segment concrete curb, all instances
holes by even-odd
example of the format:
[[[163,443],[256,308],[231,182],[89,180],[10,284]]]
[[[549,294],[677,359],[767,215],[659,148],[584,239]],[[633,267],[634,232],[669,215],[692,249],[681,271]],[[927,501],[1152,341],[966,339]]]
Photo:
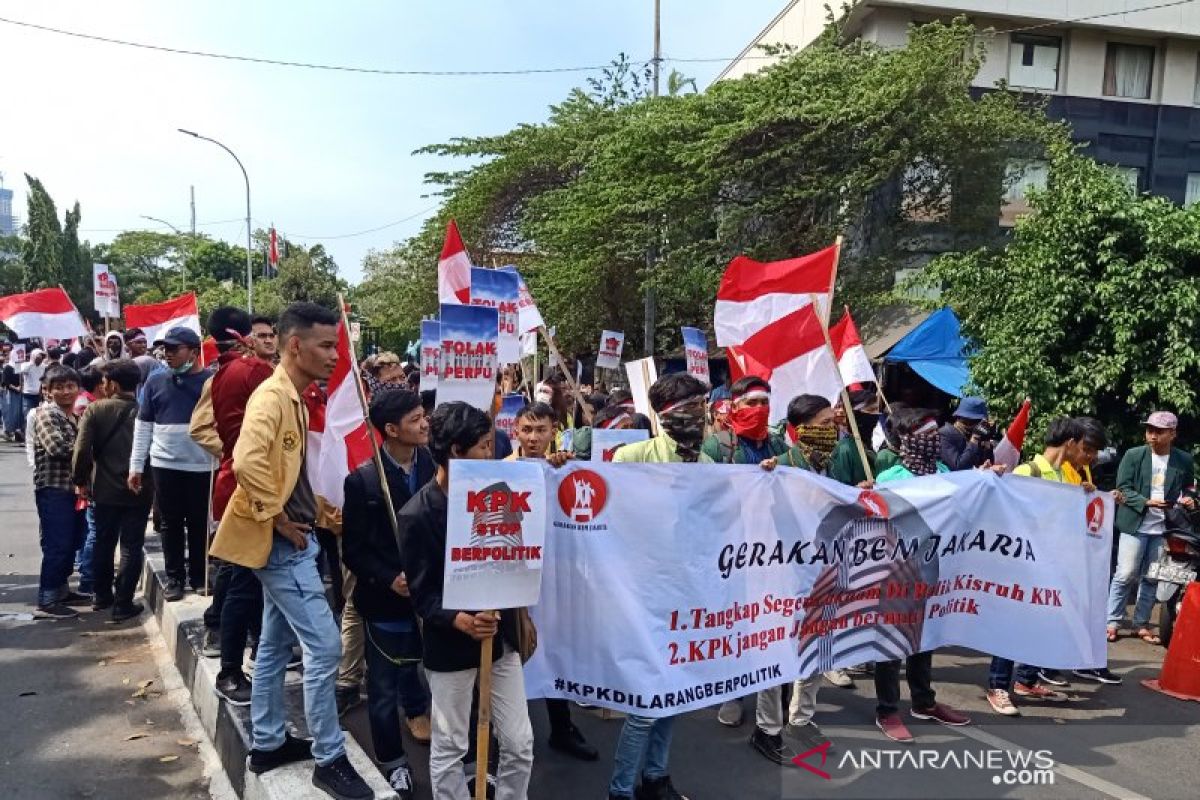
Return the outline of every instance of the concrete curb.
[[[209,598],[190,594],[179,602],[165,603],[162,594],[165,578],[159,540],[148,532],[146,540],[142,587],[147,608],[155,615],[168,653],[182,678],[202,727],[215,750],[232,787],[242,800],[328,800],[328,795],[311,785],[313,762],[303,762],[285,766],[257,776],[245,769],[250,746],[250,708],[232,706],[218,698],[214,688],[219,665],[217,659],[205,658],[199,653],[203,635],[203,613],[209,603]],[[375,800],[396,800],[396,795],[357,741],[347,732],[346,741],[348,758],[375,792]],[[289,673],[285,690],[290,726],[297,734],[307,736],[299,674]]]

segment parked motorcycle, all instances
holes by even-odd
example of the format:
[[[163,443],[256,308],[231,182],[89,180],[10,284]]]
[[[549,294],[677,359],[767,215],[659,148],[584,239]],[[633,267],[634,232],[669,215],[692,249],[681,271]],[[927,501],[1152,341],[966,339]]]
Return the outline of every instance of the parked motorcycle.
[[[1162,603],[1162,614],[1159,634],[1164,647],[1169,644],[1187,585],[1196,580],[1200,569],[1200,511],[1189,512],[1178,506],[1166,510],[1166,529],[1162,548],[1159,558],[1148,566],[1147,577],[1157,582],[1156,599]]]

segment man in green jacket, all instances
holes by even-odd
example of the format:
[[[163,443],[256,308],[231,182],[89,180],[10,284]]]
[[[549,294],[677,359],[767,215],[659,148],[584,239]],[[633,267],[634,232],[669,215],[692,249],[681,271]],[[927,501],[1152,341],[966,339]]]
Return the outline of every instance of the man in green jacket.
[[[789,449],[783,438],[769,430],[770,384],[765,379],[755,376],[745,376],[732,386],[732,409],[729,416],[731,430],[715,433],[703,443],[703,452],[715,463],[749,464],[760,464],[779,457]]]
[[[851,434],[839,440],[830,457],[829,477],[847,485],[868,488],[869,478],[855,440]],[[871,435],[878,421],[878,395],[873,389],[861,389],[850,393],[851,406],[868,461],[874,471],[876,456],[872,449]]]
[[[1191,497],[1182,497],[1183,490],[1195,484],[1194,459],[1185,451],[1172,446],[1177,434],[1178,420],[1172,412],[1156,411],[1145,420],[1145,446],[1135,447],[1126,452],[1118,467],[1117,486],[1125,501],[1116,511],[1116,524],[1119,534],[1117,567],[1111,582],[1108,612],[1107,637],[1110,642],[1116,640],[1119,628],[1125,623],[1128,596],[1135,583],[1139,585],[1132,624],[1139,637],[1152,645],[1162,642],[1148,627],[1155,599],[1155,583],[1145,578],[1148,567],[1159,557],[1165,529],[1165,510],[1177,502],[1189,510],[1195,504]]]

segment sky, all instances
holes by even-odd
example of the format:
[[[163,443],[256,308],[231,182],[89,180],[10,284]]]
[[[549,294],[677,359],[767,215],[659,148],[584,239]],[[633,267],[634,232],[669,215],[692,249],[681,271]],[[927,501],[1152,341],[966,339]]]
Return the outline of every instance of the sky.
[[[324,243],[348,281],[360,281],[362,257],[371,249],[385,249],[415,233],[438,205],[423,177],[428,170],[455,167],[453,161],[412,154],[419,147],[456,137],[502,133],[523,122],[543,122],[549,107],[587,79],[584,73],[467,77],[387,76],[310,70],[155,52],[76,38],[0,23],[0,60],[4,89],[0,105],[0,170],[14,197],[14,214],[25,218],[25,172],[42,179],[62,214],[76,199],[82,204],[82,236],[93,242],[107,241],[124,229],[169,230],[141,216],[159,217],[186,231],[190,223],[189,186],[195,187],[197,230],[220,239],[245,244],[245,187],[236,163],[217,146],[180,134],[179,127],[219,140],[236,153],[249,173],[253,227],[274,226],[293,242]],[[0,17],[82,33],[178,48],[292,61],[402,70],[502,70],[605,65],[623,51],[635,60],[649,59],[652,51],[653,0],[609,0],[603,3],[542,0],[364,0],[332,3],[313,0],[212,0],[189,4],[150,0],[0,0]],[[784,0],[662,0],[662,46],[664,58],[733,59],[785,4]],[[705,87],[725,63],[665,63],[663,75],[675,67]]]

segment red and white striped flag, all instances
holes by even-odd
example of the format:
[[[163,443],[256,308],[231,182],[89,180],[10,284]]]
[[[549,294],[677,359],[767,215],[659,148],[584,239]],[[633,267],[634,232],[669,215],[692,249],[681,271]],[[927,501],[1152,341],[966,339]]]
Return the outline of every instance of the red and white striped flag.
[[[860,384],[877,382],[876,376],[848,307],[845,307],[842,319],[830,329],[830,336],[844,385],[848,387]]]
[[[83,319],[64,289],[57,287],[0,297],[0,320],[20,338],[66,339],[87,334],[87,329]]]
[[[771,419],[785,417],[788,402],[799,393],[818,394],[832,399],[840,393],[841,385],[829,360],[819,315],[828,316],[839,247],[834,245],[816,253],[793,259],[764,263],[742,256],[733,259],[724,274],[718,291],[714,319],[717,342],[748,363],[752,362],[771,371],[770,380],[772,387]]]
[[[439,303],[452,304],[470,304],[471,262],[466,251],[455,221],[451,219],[448,224],[444,245],[438,263],[438,291]]]
[[[194,293],[190,292],[183,295],[159,303],[139,305],[126,305],[124,316],[127,328],[139,328],[143,330],[148,341],[152,343],[163,338],[170,329],[176,327],[188,327],[202,337],[196,297]]]
[[[1004,437],[995,447],[993,453],[993,465],[1005,465],[1008,471],[1013,470],[1021,462],[1021,452],[1029,420],[1031,405],[1031,399],[1025,399],[1018,413],[1006,431]]]
[[[310,427],[308,462],[310,481],[315,494],[323,498],[331,506],[340,509],[344,502],[344,481],[351,471],[373,457],[371,437],[375,434],[365,420],[365,413],[356,383],[360,381],[347,327],[344,321],[338,324],[338,362],[327,384],[327,400],[322,420],[310,413]]]

